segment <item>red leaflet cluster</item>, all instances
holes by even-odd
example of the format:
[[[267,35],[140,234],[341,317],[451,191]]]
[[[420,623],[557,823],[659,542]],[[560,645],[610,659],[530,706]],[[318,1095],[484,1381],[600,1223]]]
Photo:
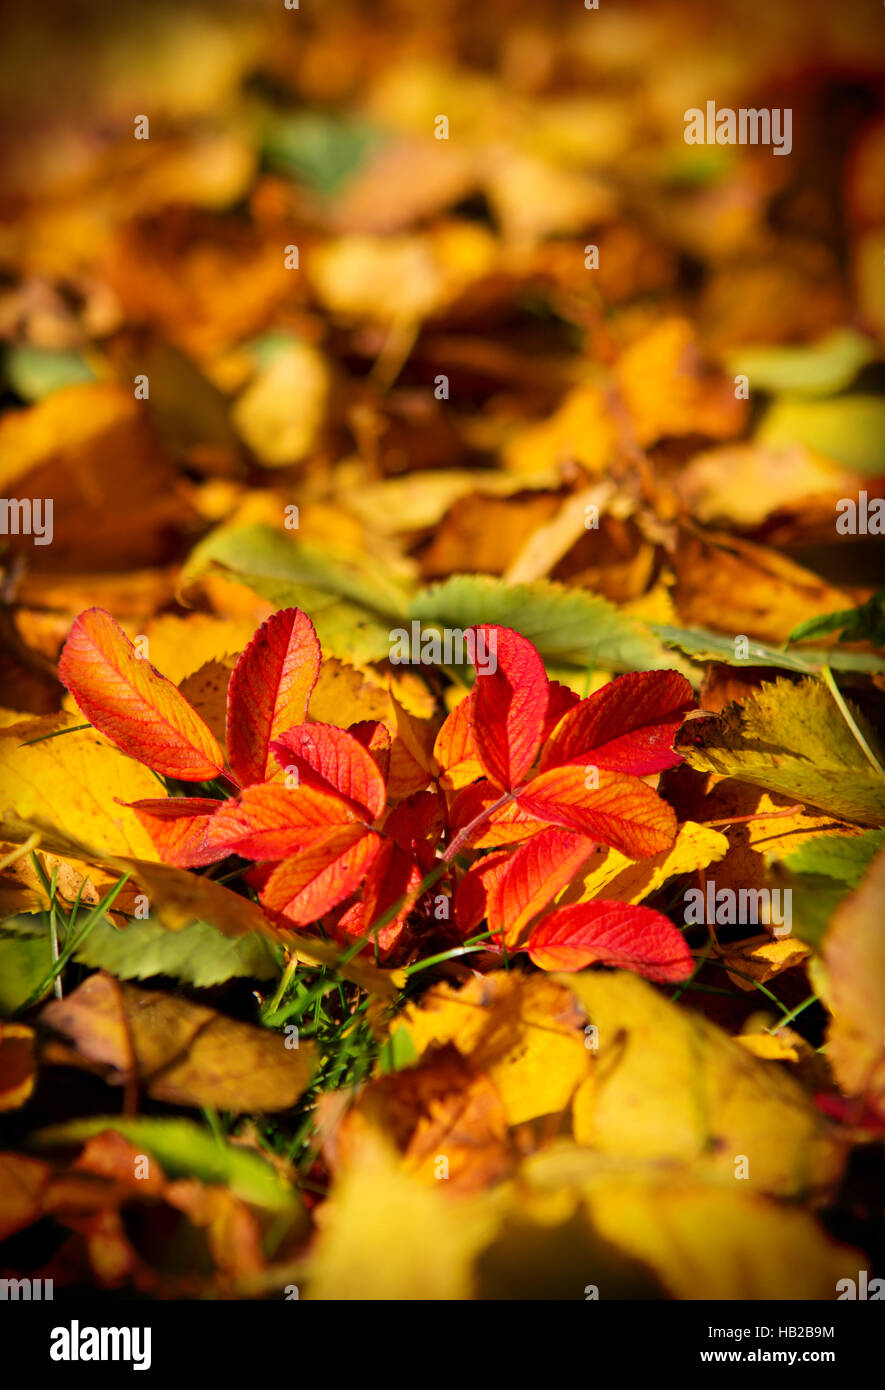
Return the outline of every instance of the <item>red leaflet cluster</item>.
[[[322,658],[311,620],[297,608],[280,611],[261,626],[235,666],[227,692],[226,757],[208,727],[175,686],[143,661],[108,614],[93,608],[76,619],[60,661],[60,676],[89,720],[124,752],[170,778],[197,784],[221,778],[236,794],[227,801],[200,794],[135,802],[132,806],[166,863],[195,870],[235,855],[250,862],[243,873],[267,911],[301,927],[317,924],[340,939],[369,938],[384,958],[413,954],[418,944],[475,933],[484,921],[499,949],[524,950],[541,968],[574,970],[595,962],[630,969],[662,982],[685,979],[693,964],[681,933],[663,914],[617,901],[554,905],[599,844],[639,859],[668,851],[677,833],[674,811],[642,778],[678,764],[673,738],[693,700],[689,683],[673,670],[623,675],[585,700],[548,678],[534,644],[510,629],[488,624],[475,628],[476,648],[492,656],[478,669],[472,692],[443,721],[426,769],[400,747],[397,728],[366,720],[345,729],[309,720],[309,704]],[[402,756],[409,761],[409,795],[402,796]]]

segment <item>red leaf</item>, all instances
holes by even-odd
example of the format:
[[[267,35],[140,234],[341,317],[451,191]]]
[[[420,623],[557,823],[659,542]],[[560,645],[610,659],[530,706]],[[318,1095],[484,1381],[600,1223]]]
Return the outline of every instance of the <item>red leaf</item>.
[[[395,841],[402,848],[413,854],[419,846],[431,849],[441,838],[445,825],[444,808],[441,798],[434,792],[420,791],[407,798],[389,813],[384,823],[385,834]]]
[[[261,902],[270,909],[280,912],[297,925],[313,923],[342,902],[358,888],[382,843],[381,836],[356,823],[351,825],[334,827],[312,845],[277,866],[260,893]]]
[[[351,944],[360,938],[366,938],[364,946],[358,954],[365,955],[374,955],[376,932],[367,937],[364,925],[365,917],[365,906],[361,901],[352,904],[346,908],[335,924],[328,928],[335,940],[344,945]],[[377,933],[378,953],[381,960],[386,958],[396,944],[403,931],[403,921],[397,920],[380,929]]]
[[[322,839],[333,828],[359,823],[353,807],[339,796],[308,787],[289,790],[277,784],[265,784],[244,789],[239,798],[223,803],[207,828],[207,844],[212,848],[254,859],[286,859]]]
[[[416,892],[422,881],[422,876],[411,855],[390,840],[386,840],[368,870],[362,897],[363,909],[360,928],[354,935],[367,935],[372,942],[377,938],[380,954],[388,953],[401,933],[402,928],[415,903]],[[376,925],[402,897],[403,902],[392,919],[380,927]]]
[[[384,780],[371,754],[351,734],[333,725],[314,723],[291,728],[270,746],[281,768],[296,767],[301,785],[338,793],[353,803],[363,817],[375,820],[384,809],[386,797]]]
[[[583,760],[589,765],[637,775],[649,775],[677,765],[682,759],[671,747],[685,713],[696,704],[689,682],[676,671],[652,671],[627,674],[617,678],[574,707],[563,717],[545,745],[540,762],[541,770]]]
[[[531,642],[512,630],[496,625],[484,624],[472,629],[477,635],[477,654],[484,649],[488,663],[478,665],[468,711],[469,727],[477,757],[488,778],[500,788],[510,790],[518,786],[532,765],[540,743],[548,702],[548,681],[541,657]]]
[[[241,784],[245,786],[283,777],[270,752],[271,744],[286,731],[304,720],[310,696],[317,679],[321,660],[320,646],[311,621],[299,608],[280,610],[263,623],[241,655],[232,673],[227,693],[227,745],[231,769]]]
[[[532,931],[527,948],[531,960],[543,969],[577,971],[593,963],[623,968],[660,983],[673,983],[689,978],[694,968],[693,960],[682,934],[663,914],[648,908],[615,901],[598,900],[557,909]]]
[[[499,879],[505,874],[511,859],[511,850],[498,850],[484,856],[475,862],[460,881],[456,890],[454,906],[455,919],[461,934],[466,937],[487,917],[489,894]]]
[[[200,867],[215,863],[227,856],[224,848],[210,847],[207,840],[209,823],[224,803],[208,798],[161,798],[141,800],[128,804],[144,826],[165,863],[184,868]]]
[[[550,681],[548,704],[542,736],[542,740],[546,741],[566,713],[580,703],[578,695],[568,687],[557,681]]]
[[[388,729],[382,722],[371,720],[365,720],[350,725],[348,731],[357,742],[371,754],[385,783],[389,773],[392,740]]]
[[[570,882],[595,849],[595,842],[583,835],[551,826],[525,842],[509,855],[505,872],[496,878],[489,890],[487,915],[489,928],[499,934],[503,933],[504,944],[511,948],[518,946],[525,928]]]
[[[676,818],[673,809],[637,777],[597,768],[595,776],[596,786],[587,786],[586,769],[581,766],[568,765],[541,772],[518,798],[518,805],[529,814],[549,823],[576,830],[618,850],[631,858],[650,857],[670,848],[676,835]]]
[[[174,685],[138,656],[132,643],[107,612],[94,607],[77,616],[59,661],[59,676],[90,723],[126,754],[166,776],[197,782],[213,779],[224,770],[224,755],[210,729]]]

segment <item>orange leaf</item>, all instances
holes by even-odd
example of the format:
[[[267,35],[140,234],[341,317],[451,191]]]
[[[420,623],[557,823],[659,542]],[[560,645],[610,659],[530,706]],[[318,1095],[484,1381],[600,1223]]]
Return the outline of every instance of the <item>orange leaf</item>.
[[[532,643],[511,629],[491,624],[475,626],[477,654],[485,652],[486,660],[477,664],[477,677],[471,694],[468,715],[470,730],[477,757],[488,778],[500,788],[510,791],[520,783],[533,763],[542,735],[548,702],[548,681],[541,657]]]
[[[355,804],[360,814],[370,820],[376,819],[384,810],[386,795],[384,780],[370,752],[349,733],[332,725],[313,723],[290,729],[272,744],[272,753],[281,767],[295,766],[301,785],[338,793]]]
[[[283,914],[297,925],[313,923],[337,906],[360,886],[372,861],[383,843],[380,836],[356,823],[334,827],[309,846],[277,866],[260,893],[261,904]]]
[[[448,715],[439,731],[434,748],[434,755],[443,771],[438,783],[446,791],[456,791],[484,776],[484,770],[477,757],[469,722],[470,698],[462,700]]]
[[[216,846],[210,847],[207,841],[209,822],[224,803],[208,798],[175,798],[143,799],[129,804],[145,828],[164,862],[184,868],[206,866],[225,858],[228,851]]]
[[[320,646],[311,620],[296,607],[279,611],[263,623],[239,658],[230,679],[227,700],[227,745],[231,768],[240,783],[245,786],[283,777],[271,753],[271,744],[285,732],[305,719],[309,699],[319,674],[321,659]]]
[[[319,841],[330,829],[359,823],[353,807],[339,796],[309,787],[290,789],[271,783],[244,789],[239,798],[224,802],[207,828],[207,846],[254,859],[282,860]]]
[[[90,723],[127,754],[165,776],[196,782],[213,779],[224,770],[224,755],[210,729],[172,683],[136,655],[134,645],[106,611],[95,607],[80,614],[73,624],[59,661],[59,676]]]
[[[669,848],[675,839],[676,819],[673,809],[637,777],[595,768],[594,785],[589,786],[585,768],[572,764],[543,771],[530,782],[517,801],[520,808],[541,820],[579,831],[633,858],[649,857]]]
[[[620,967],[664,984],[688,979],[694,968],[694,962],[681,933],[664,915],[649,908],[619,902],[598,900],[557,909],[532,931],[527,948],[531,961],[545,970],[578,971],[593,963]]]

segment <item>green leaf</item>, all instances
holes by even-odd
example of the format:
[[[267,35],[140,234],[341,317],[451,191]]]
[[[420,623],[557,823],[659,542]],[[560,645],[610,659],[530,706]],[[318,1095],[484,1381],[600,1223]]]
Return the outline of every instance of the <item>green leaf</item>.
[[[477,623],[497,623],[517,630],[535,644],[549,667],[582,672],[592,667],[622,671],[684,667],[670,655],[646,625],[622,613],[604,597],[547,580],[511,586],[493,577],[458,575],[419,592],[412,601],[409,616],[423,624],[462,629]]]
[[[269,166],[325,194],[335,194],[385,140],[384,132],[361,119],[349,119],[314,111],[307,111],[294,114],[269,114],[264,121],[262,148],[263,157]]]
[[[264,980],[277,977],[279,969],[267,941],[255,933],[235,938],[224,935],[208,922],[200,921],[173,932],[154,919],[134,920],[119,930],[106,917],[95,925],[81,948],[74,952],[74,958],[81,963],[110,973],[121,979],[145,979],[158,975],[170,976],[200,988],[207,988],[234,977],[246,977]]]
[[[840,642],[865,641],[877,646],[885,646],[885,590],[880,590],[864,603],[853,608],[841,610],[812,619],[800,625],[791,632],[788,639],[788,643],[801,642],[808,638],[826,636],[838,632]],[[832,658],[829,663],[832,667],[836,663]]]
[[[26,401],[34,402],[64,387],[94,381],[97,375],[78,351],[53,351],[23,345],[9,348],[5,356],[5,375],[13,390]]]
[[[729,373],[747,375],[753,391],[759,390],[776,394],[811,396],[832,394],[849,386],[862,367],[877,357],[875,345],[868,338],[849,328],[833,330],[814,344],[786,345],[741,346],[728,354],[726,361]]]
[[[763,686],[740,705],[731,705],[719,715],[689,720],[677,736],[674,745],[692,768],[734,777],[816,807],[841,818],[875,826],[885,824],[885,778],[868,761],[824,683],[813,677],[793,684],[782,678]],[[858,710],[848,707],[868,742],[875,748],[875,737]]]
[[[275,1213],[297,1216],[302,1207],[297,1193],[264,1158],[254,1151],[225,1141],[193,1121],[176,1118],[100,1116],[55,1125],[36,1132],[30,1138],[37,1149],[83,1143],[107,1130],[113,1130],[156,1159],[169,1179],[193,1176],[206,1183],[226,1184],[234,1195],[249,1203]]]
[[[873,857],[885,841],[885,830],[872,830],[860,835],[822,835],[811,838],[781,861],[794,874],[806,874],[823,875],[840,882],[851,888],[859,886]]]
[[[0,1017],[11,1017],[23,1006],[47,975],[53,965],[49,934],[40,916],[35,919],[39,924],[34,933],[14,928],[12,923],[5,923],[0,931]]]
[[[841,651],[837,648],[790,651],[775,648],[753,638],[748,638],[748,655],[744,657],[736,655],[735,638],[700,628],[678,628],[666,625],[650,624],[651,630],[665,645],[673,647],[696,661],[703,662],[711,661],[736,666],[768,667],[811,675],[826,664],[834,669],[867,672],[885,671],[885,659],[872,654]]]
[[[409,594],[408,586],[367,555],[359,558],[291,539],[271,526],[257,524],[214,531],[193,550],[182,575],[181,584],[184,589],[209,570],[220,570],[280,607],[296,606],[305,610],[313,621],[324,650],[354,662],[386,659],[391,649],[390,631],[404,616]]]
[[[885,470],[885,400],[870,396],[850,395],[821,400],[781,398],[774,403],[762,421],[757,436],[762,443],[775,445],[803,444],[861,474],[877,475]]]
[[[388,1074],[411,1066],[420,1059],[407,1028],[399,1027],[392,1031],[380,1050],[378,1060],[378,1069],[381,1074]]]
[[[819,949],[832,915],[846,896],[860,884],[872,859],[885,841],[885,830],[871,830],[862,835],[826,834],[815,836],[778,862],[777,872],[779,879],[783,870],[788,875],[783,886],[792,892],[792,933],[815,950]]]

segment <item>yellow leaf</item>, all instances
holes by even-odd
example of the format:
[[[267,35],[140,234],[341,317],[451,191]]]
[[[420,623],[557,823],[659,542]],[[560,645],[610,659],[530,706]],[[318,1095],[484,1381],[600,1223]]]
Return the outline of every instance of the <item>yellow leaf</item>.
[[[575,1137],[578,1143],[618,1159],[690,1164],[695,1171],[733,1181],[745,1160],[747,1187],[782,1196],[827,1189],[840,1174],[841,1153],[819,1111],[792,1077],[765,1065],[705,1018],[675,1004],[639,977],[624,972],[588,973],[563,978],[585,1009],[590,1023],[598,1029],[594,1088],[579,1091],[573,1108]]]
[[[447,985],[436,986],[423,997],[420,1005],[409,1006],[400,1019],[419,1055],[450,1042],[469,1060],[474,1072],[487,1071],[503,1101],[510,1126],[564,1109],[589,1070],[590,1054],[585,1046],[584,1021],[568,991],[543,976],[524,976],[500,972],[473,979],[459,991]]]
[[[723,858],[728,850],[728,840],[721,832],[687,820],[680,828],[675,843],[670,850],[646,860],[633,860],[613,849],[597,851],[574,887],[562,897],[563,902],[583,902],[602,897],[638,904],[672,877],[693,872]]]
[[[266,467],[283,467],[301,461],[312,451],[325,420],[330,384],[330,372],[324,356],[314,347],[296,341],[284,348],[258,374],[236,401],[232,409],[232,420],[239,434]]]
[[[592,476],[602,475],[612,461],[617,443],[617,433],[603,389],[591,384],[574,387],[549,419],[522,429],[504,449],[503,466],[517,473],[535,474],[543,470],[577,462]]]
[[[592,1154],[580,1154],[564,1146],[529,1159],[522,1171],[532,1190],[557,1190],[569,1183],[580,1190],[596,1232],[619,1249],[650,1266],[669,1296],[684,1299],[834,1299],[839,1278],[855,1277],[866,1262],[860,1252],[830,1240],[809,1213],[779,1203],[728,1180],[706,1182],[693,1173],[670,1171],[663,1173],[641,1166],[613,1171],[612,1165]],[[602,1275],[599,1292],[602,1299],[608,1295]]]
[[[833,1300],[840,1278],[855,1277],[865,1262],[860,1252],[831,1241],[808,1212],[786,1207],[751,1193],[659,1177],[642,1183],[616,1178],[593,1185],[588,1194],[589,1209],[601,1233],[638,1258],[648,1261],[669,1294],[682,1299],[772,1299]]]
[[[0,807],[7,822],[6,835],[13,840],[26,821],[25,838],[35,829],[65,832],[69,826],[104,854],[132,855],[148,860],[157,860],[155,847],[133,812],[118,803],[159,796],[163,791],[156,777],[145,767],[115,749],[92,729],[70,732],[26,746],[26,740],[46,734],[46,720],[0,730]],[[56,729],[74,729],[83,722],[82,716],[60,715],[53,721]]]
[[[208,614],[195,613],[184,617],[166,614],[151,620],[142,630],[148,638],[148,661],[177,686],[187,677],[195,673],[208,662],[236,656],[244,650],[254,634],[256,626],[251,617],[219,617]]]
[[[472,1266],[476,1254],[488,1240],[497,1222],[493,1204],[482,1198],[447,1199],[444,1182],[430,1185],[402,1171],[398,1154],[368,1134],[321,1210],[321,1229],[308,1266],[308,1298],[319,1300],[461,1300],[471,1297],[473,1286]]]
[[[774,940],[765,935],[744,940],[719,951],[718,956],[727,965],[741,971],[741,975],[729,973],[729,977],[735,985],[748,992],[754,989],[753,981],[764,983],[784,971],[799,965],[811,954],[810,950],[803,942],[791,938]],[[741,978],[749,975],[751,979]]]
[[[841,1087],[850,1095],[865,1095],[885,1113],[885,933],[882,929],[882,904],[885,899],[885,849],[875,856],[859,888],[843,901],[834,913],[824,939],[822,954],[827,976],[827,1002],[833,1013],[827,1035],[827,1054]]]

